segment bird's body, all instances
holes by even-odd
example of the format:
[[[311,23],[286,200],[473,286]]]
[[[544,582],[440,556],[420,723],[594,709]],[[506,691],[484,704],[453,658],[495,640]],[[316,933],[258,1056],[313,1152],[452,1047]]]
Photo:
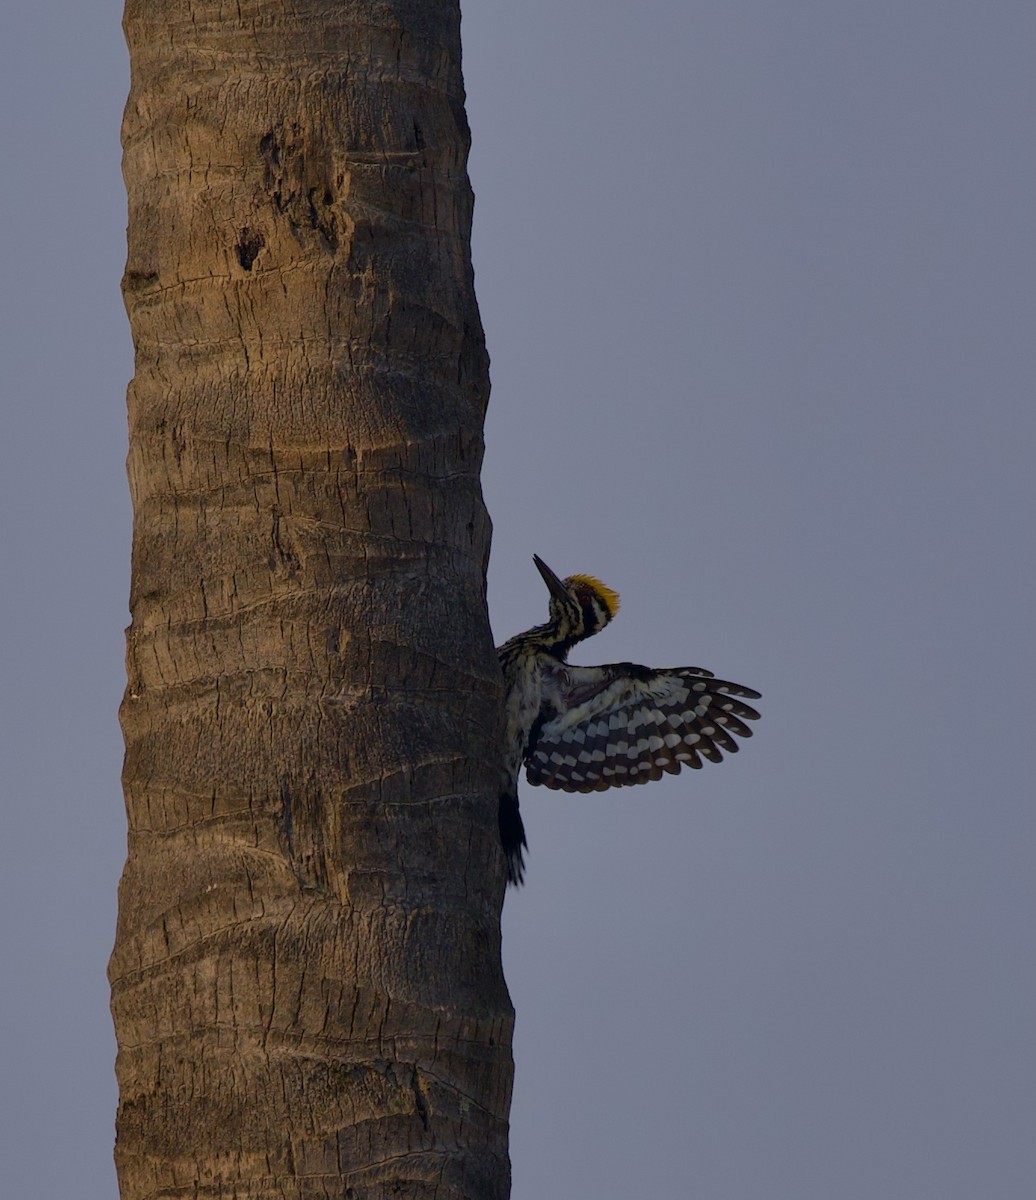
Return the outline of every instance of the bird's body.
[[[560,581],[537,556],[534,560],[551,593],[549,621],[509,640],[498,651],[504,677],[506,730],[499,810],[500,831],[510,883],[519,884],[523,877],[526,840],[517,797],[517,779],[524,763],[528,782],[566,791],[587,792],[640,783],[679,771],[684,764],[697,769],[705,758],[716,762],[739,749],[733,735],[752,736],[744,722],[760,715],[738,697],[756,699],[760,693],[713,677],[710,672],[694,667],[654,669],[628,662],[588,667],[567,664],[570,648],[603,628],[618,611],[619,596],[592,576],[576,575]]]

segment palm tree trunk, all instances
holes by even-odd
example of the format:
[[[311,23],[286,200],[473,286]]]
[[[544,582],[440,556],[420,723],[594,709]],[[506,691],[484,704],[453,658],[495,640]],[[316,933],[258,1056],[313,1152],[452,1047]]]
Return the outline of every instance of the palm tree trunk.
[[[468,257],[471,211],[457,7],[454,1],[127,0],[125,20],[133,80],[123,128],[130,245],[124,289],[137,355],[129,396],[129,472],[135,518],[124,724],[129,845],[110,972],[121,1090],[116,1154],[122,1198],[506,1197],[512,1013],[498,955],[503,868],[495,831],[499,682],[483,598],[489,527],[478,486],[488,368]]]

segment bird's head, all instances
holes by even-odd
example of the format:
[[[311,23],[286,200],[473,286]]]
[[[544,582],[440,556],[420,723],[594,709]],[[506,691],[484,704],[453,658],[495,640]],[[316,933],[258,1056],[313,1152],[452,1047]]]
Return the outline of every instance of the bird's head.
[[[580,574],[561,579],[535,554],[534,562],[550,592],[550,624],[556,628],[560,640],[571,643],[588,637],[604,628],[619,610],[619,595],[593,576]]]

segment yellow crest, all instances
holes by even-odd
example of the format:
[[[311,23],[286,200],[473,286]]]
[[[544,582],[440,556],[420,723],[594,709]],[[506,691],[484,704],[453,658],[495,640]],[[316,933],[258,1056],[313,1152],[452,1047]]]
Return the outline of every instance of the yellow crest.
[[[605,585],[595,577],[583,574],[578,574],[567,577],[563,582],[566,588],[577,592],[581,589],[586,589],[593,593],[607,612],[609,619],[613,619],[620,607],[620,598],[618,593]]]

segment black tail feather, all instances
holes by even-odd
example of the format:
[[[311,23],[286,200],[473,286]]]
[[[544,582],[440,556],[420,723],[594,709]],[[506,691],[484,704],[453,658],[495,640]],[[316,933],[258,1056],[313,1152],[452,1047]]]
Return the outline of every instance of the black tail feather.
[[[499,825],[501,841],[506,860],[508,880],[512,886],[522,885],[524,873],[524,863],[523,850],[528,848],[517,796],[502,794],[499,801]]]

